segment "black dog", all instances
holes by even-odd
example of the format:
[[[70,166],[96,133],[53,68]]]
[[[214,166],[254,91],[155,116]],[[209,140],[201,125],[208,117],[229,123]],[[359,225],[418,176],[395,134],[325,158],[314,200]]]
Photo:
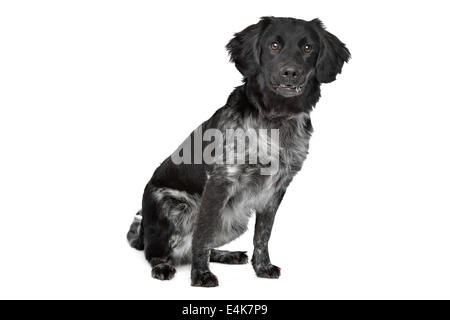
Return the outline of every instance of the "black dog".
[[[320,84],[333,82],[350,56],[349,51],[339,39],[324,29],[320,20],[305,21],[291,18],[264,17],[257,23],[236,34],[226,47],[237,68],[243,75],[244,84],[236,88],[230,95],[226,104],[191,134],[186,142],[195,141],[202,132],[214,133],[207,139],[202,139],[200,145],[185,143],[157,169],[144,191],[142,209],[136,216],[128,234],[130,246],[145,251],[145,256],[152,266],[152,276],[161,280],[172,279],[176,271],[173,265],[192,262],[191,281],[194,286],[218,286],[218,279],[209,271],[209,262],[240,264],[247,263],[247,255],[243,252],[232,252],[214,249],[233,240],[246,231],[249,217],[252,212],[256,212],[256,221],[252,264],[258,277],[278,278],[281,270],[270,262],[268,244],[276,211],[293,176],[300,170],[307,155],[312,128],[309,114],[320,98]],[[234,143],[236,137],[245,140],[253,137],[258,143],[236,150]],[[215,161],[206,161],[204,157],[208,150],[207,140],[211,140],[214,135],[217,148],[210,152]],[[230,140],[222,141],[218,134],[228,134],[231,128],[236,135]],[[223,163],[223,158],[226,152],[233,160],[247,160]],[[260,146],[264,143],[272,151],[269,155]],[[250,164],[247,159],[257,155],[257,161]],[[263,174],[263,169],[270,169]]]

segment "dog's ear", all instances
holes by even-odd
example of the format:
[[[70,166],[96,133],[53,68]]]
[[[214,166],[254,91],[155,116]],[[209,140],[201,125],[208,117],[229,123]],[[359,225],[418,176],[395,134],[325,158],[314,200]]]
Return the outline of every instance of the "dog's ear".
[[[271,22],[271,17],[262,17],[258,23],[249,26],[240,32],[236,33],[226,46],[226,48],[230,55],[230,61],[235,63],[236,67],[242,74],[246,78],[257,73],[260,65],[260,48],[259,41],[262,33]]]
[[[348,62],[351,56],[349,51],[346,47],[336,36],[325,30],[324,24],[318,19],[315,19],[310,22],[320,38],[320,50],[316,66],[316,79],[321,83],[328,83],[334,81],[336,78],[337,74],[341,73],[344,62]]]

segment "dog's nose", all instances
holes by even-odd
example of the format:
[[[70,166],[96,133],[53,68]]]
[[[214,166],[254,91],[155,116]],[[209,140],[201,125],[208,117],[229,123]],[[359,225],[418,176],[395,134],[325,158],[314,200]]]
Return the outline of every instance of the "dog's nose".
[[[280,73],[282,78],[289,81],[299,78],[301,74],[301,71],[299,67],[295,66],[285,66],[280,69]]]

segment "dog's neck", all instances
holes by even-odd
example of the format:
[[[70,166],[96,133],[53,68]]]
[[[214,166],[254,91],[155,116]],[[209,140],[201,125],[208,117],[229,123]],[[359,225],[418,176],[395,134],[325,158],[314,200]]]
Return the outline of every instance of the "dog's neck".
[[[316,81],[314,79],[307,85],[303,94],[299,96],[288,98],[280,96],[265,86],[261,76],[252,76],[244,79],[244,84],[243,89],[246,97],[250,105],[257,110],[260,116],[269,120],[279,119],[281,120],[298,116],[302,113],[306,113],[309,114],[320,98],[320,84]]]

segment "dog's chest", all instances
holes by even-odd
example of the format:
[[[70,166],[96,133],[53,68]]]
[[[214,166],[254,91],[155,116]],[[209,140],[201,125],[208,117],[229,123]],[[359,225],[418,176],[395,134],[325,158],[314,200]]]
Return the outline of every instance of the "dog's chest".
[[[225,178],[233,184],[230,191],[232,195],[229,200],[222,213],[222,228],[221,236],[217,241],[221,243],[226,243],[234,239],[247,230],[248,220],[253,212],[261,212],[266,209],[269,203],[274,201],[281,189],[285,189],[292,178],[300,169],[307,155],[309,144],[310,132],[303,127],[305,120],[309,121],[309,116],[307,119],[301,118],[297,122],[283,128],[279,128],[279,141],[271,141],[268,147],[269,152],[257,150],[249,148],[246,149],[246,157],[253,152],[258,152],[258,164],[254,165],[229,165],[225,166]],[[267,136],[261,135],[257,139],[264,139],[264,144],[268,141]],[[262,174],[261,169],[269,169],[266,174]],[[274,161],[278,164],[273,165]],[[262,163],[266,164],[265,168]]]
[[[253,179],[250,175],[245,178],[248,182],[237,182],[234,188],[233,193],[226,205],[221,214],[221,231],[216,239],[216,245],[219,246],[227,243],[237,238],[247,230],[249,219],[254,212],[263,212],[270,202],[274,201],[274,197],[278,192],[278,190],[285,187],[286,183],[292,176],[284,172],[279,172],[270,176],[260,176],[259,173],[255,173]]]

